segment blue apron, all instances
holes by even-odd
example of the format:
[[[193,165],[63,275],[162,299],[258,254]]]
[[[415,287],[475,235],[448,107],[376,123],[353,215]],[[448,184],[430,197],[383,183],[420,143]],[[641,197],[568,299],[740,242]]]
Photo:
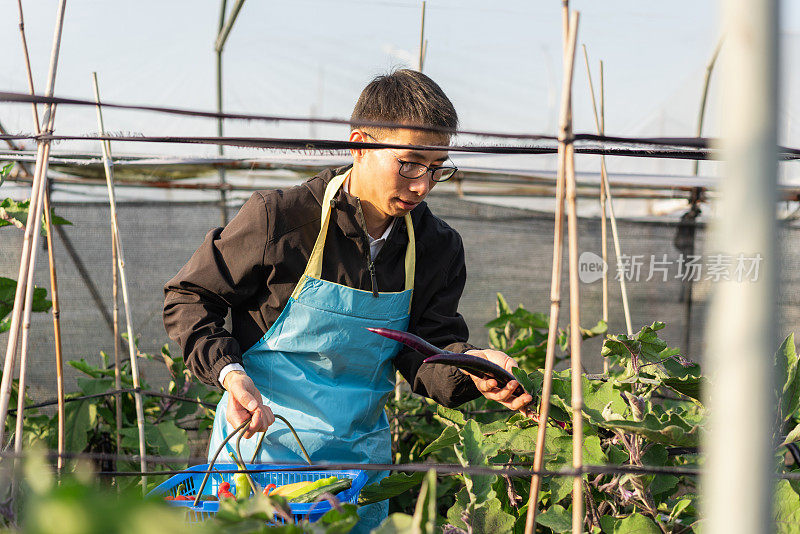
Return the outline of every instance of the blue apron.
[[[332,179],[326,189],[322,205],[321,228],[304,273],[278,319],[258,342],[243,354],[243,366],[261,393],[264,404],[291,422],[313,461],[352,463],[391,463],[390,430],[384,407],[394,388],[394,369],[392,361],[400,349],[400,344],[369,332],[364,327],[379,327],[407,330],[415,270],[415,240],[410,214],[404,216],[409,238],[405,261],[406,278],[404,292],[380,293],[376,297],[372,292],[351,288],[321,279],[323,250],[331,215],[331,201],[349,175],[349,171]],[[269,428],[257,458],[261,462],[306,464],[301,451],[285,424],[278,420]],[[388,514],[388,501],[359,508],[360,522],[352,532],[368,532],[379,525]],[[209,456],[233,429],[226,421],[227,391],[217,407],[210,444]],[[252,457],[259,434],[241,442],[242,454],[246,462]],[[377,482],[389,473],[371,471],[368,483]]]

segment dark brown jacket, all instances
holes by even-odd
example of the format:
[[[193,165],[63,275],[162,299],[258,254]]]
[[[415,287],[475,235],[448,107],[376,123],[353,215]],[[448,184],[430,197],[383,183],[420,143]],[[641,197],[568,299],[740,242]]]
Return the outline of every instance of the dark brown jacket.
[[[255,192],[228,226],[211,230],[186,265],[165,286],[164,323],[169,336],[181,346],[187,366],[202,382],[218,386],[218,374],[226,364],[242,362],[242,353],[257,342],[279,316],[304,270],[320,228],[321,203],[326,186],[333,176],[345,169],[329,169],[300,185],[284,190]],[[411,212],[416,239],[416,269],[409,330],[437,346],[456,352],[469,350],[467,325],[456,309],[466,281],[463,244],[458,233],[434,215],[423,201]],[[359,200],[340,189],[335,199],[323,256],[323,279],[358,289],[372,290],[368,241]],[[408,349],[397,354],[395,365],[416,392],[447,406],[455,406],[477,397],[479,393],[467,376],[451,366],[422,364],[423,355]],[[401,291],[404,287],[404,257],[408,238],[404,222],[398,220],[374,262],[377,290],[383,292]],[[225,318],[231,309],[232,331],[225,330]]]

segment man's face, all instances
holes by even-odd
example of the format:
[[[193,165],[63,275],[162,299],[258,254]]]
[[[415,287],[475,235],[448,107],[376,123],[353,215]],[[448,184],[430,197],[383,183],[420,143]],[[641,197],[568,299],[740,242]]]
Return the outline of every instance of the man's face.
[[[354,170],[357,176],[357,196],[380,214],[384,216],[401,217],[416,207],[427,195],[435,184],[429,172],[416,179],[409,179],[399,175],[400,161],[419,163],[433,167],[443,165],[448,157],[448,151],[423,151],[411,149],[368,149],[364,150],[351,150],[354,158]],[[357,130],[351,132],[350,141],[361,142],[377,142],[401,145],[446,145],[450,141],[440,134],[422,131],[401,129],[378,134],[372,139],[364,132]]]

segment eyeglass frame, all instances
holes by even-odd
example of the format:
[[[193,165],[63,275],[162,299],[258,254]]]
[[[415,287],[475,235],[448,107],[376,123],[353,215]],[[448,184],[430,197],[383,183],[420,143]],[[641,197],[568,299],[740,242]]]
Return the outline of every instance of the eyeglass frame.
[[[448,166],[439,166],[433,167],[417,162],[402,160],[395,151],[389,148],[384,148],[391,152],[400,165],[398,172],[400,176],[408,180],[415,180],[423,177],[430,173],[432,182],[439,183],[449,181],[459,169],[454,165]],[[425,168],[425,172],[415,177],[409,177],[402,174],[401,170],[404,164],[414,165]],[[453,169],[453,171],[447,178],[440,180],[436,180],[434,177],[436,171],[441,169]],[[362,133],[376,142],[381,142],[369,133],[362,130],[358,131]]]

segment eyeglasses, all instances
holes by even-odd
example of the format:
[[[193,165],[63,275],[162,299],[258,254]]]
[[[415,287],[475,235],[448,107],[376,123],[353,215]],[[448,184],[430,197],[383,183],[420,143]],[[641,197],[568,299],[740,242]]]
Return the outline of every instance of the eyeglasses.
[[[421,178],[430,172],[433,182],[443,182],[449,180],[455,173],[458,169],[454,165],[442,166],[428,166],[420,163],[402,160],[394,150],[386,148],[392,153],[399,164],[399,175],[405,178],[412,180]],[[377,142],[382,142],[366,132],[361,132],[366,136]]]

